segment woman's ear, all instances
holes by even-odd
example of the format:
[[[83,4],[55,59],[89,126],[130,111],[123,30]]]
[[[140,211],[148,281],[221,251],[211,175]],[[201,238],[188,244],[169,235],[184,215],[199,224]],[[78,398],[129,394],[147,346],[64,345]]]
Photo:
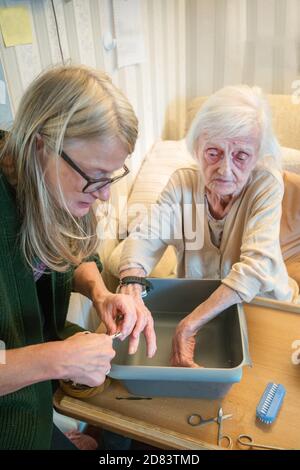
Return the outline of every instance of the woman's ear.
[[[36,135],[36,150],[40,152],[43,151],[44,147],[44,142],[42,137],[38,132]]]

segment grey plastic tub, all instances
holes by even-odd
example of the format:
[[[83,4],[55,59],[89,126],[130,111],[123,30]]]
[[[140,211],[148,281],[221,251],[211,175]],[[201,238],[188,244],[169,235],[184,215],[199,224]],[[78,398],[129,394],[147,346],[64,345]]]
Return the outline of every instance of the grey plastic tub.
[[[128,341],[115,341],[114,346],[117,352],[109,375],[113,378],[121,380],[131,394],[147,396],[160,396],[193,397],[215,399],[223,397],[234,383],[241,381],[243,365],[250,363],[248,348],[248,340],[244,312],[241,304],[232,307],[224,311],[200,330],[197,336],[195,352],[195,362],[204,367],[198,369],[182,367],[170,367],[170,358],[172,339],[177,323],[202,302],[220,285],[220,281],[208,280],[180,279],[151,279],[155,289],[149,293],[145,301],[154,318],[158,349],[156,355],[151,359],[147,358],[144,338],[142,338],[136,355],[128,355]]]

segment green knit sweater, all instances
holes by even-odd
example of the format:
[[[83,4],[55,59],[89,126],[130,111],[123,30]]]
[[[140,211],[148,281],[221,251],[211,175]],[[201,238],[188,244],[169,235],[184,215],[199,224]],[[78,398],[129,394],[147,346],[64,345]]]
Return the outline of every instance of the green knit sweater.
[[[18,236],[20,225],[14,191],[0,171],[0,340],[4,341],[7,349],[17,348],[44,342],[41,312],[32,271],[25,261],[21,251]],[[24,388],[4,396],[0,397],[0,449],[50,449],[53,422],[52,413],[52,386],[51,381],[45,381]],[[66,318],[71,290],[73,270],[66,273],[51,273],[51,282],[52,288],[49,293],[49,301],[52,306],[52,313],[49,329],[47,333],[48,340],[63,339],[81,330],[77,326],[66,322]],[[6,367],[0,363],[0,382],[1,380],[1,367]]]

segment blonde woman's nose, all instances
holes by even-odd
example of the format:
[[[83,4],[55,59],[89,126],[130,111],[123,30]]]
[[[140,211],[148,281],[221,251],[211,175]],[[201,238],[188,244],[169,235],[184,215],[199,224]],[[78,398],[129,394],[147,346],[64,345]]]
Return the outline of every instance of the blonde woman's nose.
[[[98,199],[102,201],[106,201],[109,199],[110,195],[110,186],[108,185],[104,187],[99,189],[99,190],[92,192],[91,195],[96,199]]]

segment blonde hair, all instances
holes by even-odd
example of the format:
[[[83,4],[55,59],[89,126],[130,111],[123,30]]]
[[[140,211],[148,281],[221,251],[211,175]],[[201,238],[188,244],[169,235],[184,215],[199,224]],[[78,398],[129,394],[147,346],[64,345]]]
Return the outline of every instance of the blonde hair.
[[[198,138],[203,135],[209,139],[217,137],[221,138],[240,137],[245,137],[257,130],[260,143],[258,159],[257,163],[262,164],[264,160],[266,165],[275,164],[276,168],[281,168],[281,156],[280,147],[272,128],[271,113],[267,101],[259,87],[250,87],[246,85],[239,85],[237,86],[226,86],[209,97],[204,103],[194,118],[187,133],[186,140],[190,152],[194,155],[197,145]]]
[[[12,161],[16,175],[17,200],[22,220],[22,224],[20,236],[22,249],[27,262],[32,266],[36,257],[46,264],[49,268],[58,271],[65,271],[72,266],[76,266],[89,256],[95,253],[98,243],[96,235],[96,217],[92,210],[82,218],[73,217],[68,210],[61,189],[59,192],[60,202],[59,206],[47,187],[36,147],[36,137],[39,133],[43,138],[46,151],[55,152],[58,160],[65,139],[86,139],[98,137],[109,138],[118,138],[128,150],[128,155],[133,152],[137,137],[138,127],[136,116],[126,97],[112,84],[111,80],[105,73],[82,66],[60,66],[52,69],[41,75],[29,86],[22,99],[12,128],[3,147],[0,157],[0,164],[4,165],[8,156]]]

